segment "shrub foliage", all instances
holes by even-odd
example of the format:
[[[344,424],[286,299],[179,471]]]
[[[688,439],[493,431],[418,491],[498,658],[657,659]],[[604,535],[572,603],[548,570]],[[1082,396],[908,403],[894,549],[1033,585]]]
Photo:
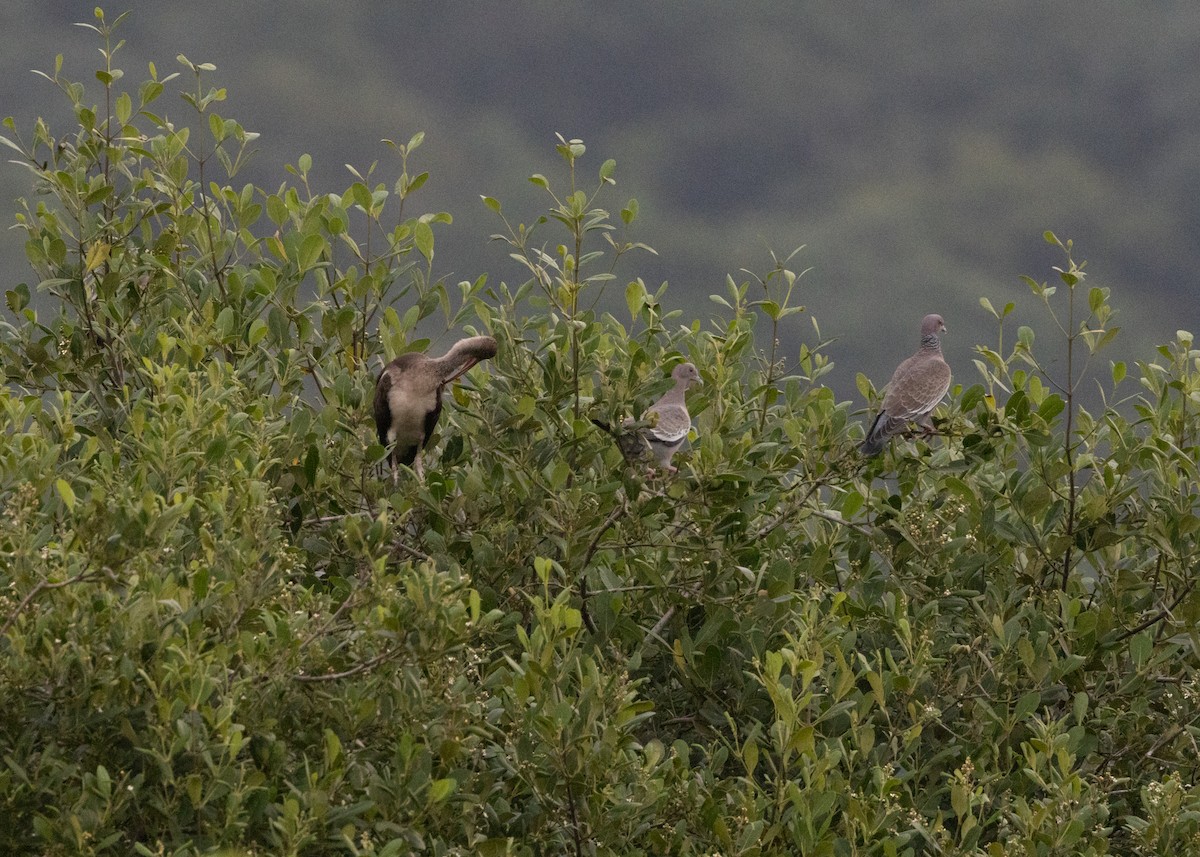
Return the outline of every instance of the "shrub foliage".
[[[1051,283],[1027,280],[1063,333],[1047,344],[984,299],[998,326],[939,413],[943,438],[901,441],[873,462],[856,454],[862,426],[820,381],[829,368],[816,322],[796,353],[779,348],[779,322],[803,311],[791,256],[725,286],[708,321],[683,325],[667,291],[637,279],[636,200],[613,213],[614,161],[591,171],[583,143],[559,137],[557,169],[530,179],[546,193],[544,213],[513,215],[491,196],[499,245],[522,266],[523,282],[447,282],[436,274],[435,231],[450,215],[414,212],[419,133],[333,193],[312,188],[305,156],[276,190],[234,183],[256,135],[222,114],[211,66],[178,57],[181,71],[125,89],[115,25],[98,10],[93,24],[103,59],[96,88],[48,73],[75,113],[67,131],[6,121],[5,143],[32,175],[38,195],[15,215],[36,284],[6,290],[0,464],[0,852],[14,854],[848,855],[1189,853],[1199,847],[1197,517],[1200,356],[1187,332],[1132,367],[1092,358],[1115,334],[1107,290],[1088,287],[1068,241]],[[381,479],[368,406],[380,360],[410,349],[442,349],[464,332],[496,336],[500,353],[451,392],[425,481]],[[647,478],[590,421],[636,415],[666,387],[668,365],[685,357],[700,366],[705,383],[690,400],[698,433],[676,476]],[[597,310],[600,294],[623,284],[627,317]]]

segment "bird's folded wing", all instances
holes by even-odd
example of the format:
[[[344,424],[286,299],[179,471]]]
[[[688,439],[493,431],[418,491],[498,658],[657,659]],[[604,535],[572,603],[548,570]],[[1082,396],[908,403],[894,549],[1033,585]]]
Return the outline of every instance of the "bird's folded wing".
[[[686,408],[680,405],[669,405],[647,411],[646,418],[653,419],[656,415],[657,419],[654,425],[646,429],[647,434],[653,439],[666,444],[680,443],[687,435],[691,425],[690,416]]]
[[[914,419],[932,411],[948,391],[951,379],[951,368],[941,358],[925,359],[911,358],[895,372],[885,400],[884,409],[890,417],[901,419]]]
[[[393,384],[391,373],[385,368],[378,380],[373,403],[374,417],[380,439],[380,443],[386,445],[386,434],[391,425],[392,418],[388,401],[388,394]]]

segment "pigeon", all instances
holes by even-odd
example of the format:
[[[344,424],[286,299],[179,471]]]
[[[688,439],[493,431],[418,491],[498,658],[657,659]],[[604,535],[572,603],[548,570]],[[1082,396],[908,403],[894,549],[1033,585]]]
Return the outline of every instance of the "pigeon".
[[[379,441],[387,450],[394,483],[398,482],[397,464],[411,465],[419,477],[423,479],[423,468],[420,458],[420,450],[429,443],[441,413],[443,388],[449,383],[461,376],[481,360],[493,357],[497,352],[496,340],[489,336],[477,336],[458,341],[443,357],[435,358],[413,352],[400,355],[385,366],[377,382],[374,400],[374,415]]]
[[[674,454],[681,446],[691,426],[691,418],[686,406],[685,395],[690,385],[702,383],[698,370],[693,363],[681,363],[673,369],[674,386],[659,399],[646,409],[639,424],[631,419],[625,419],[621,431],[613,433],[606,423],[593,419],[592,423],[614,435],[619,448],[628,460],[633,461],[653,458],[659,466],[671,473],[678,471],[671,463]]]
[[[943,357],[939,337],[946,329],[942,316],[930,313],[923,319],[921,331],[921,345],[917,352],[902,362],[892,375],[880,410],[860,447],[863,455],[874,456],[881,452],[889,438],[904,431],[909,422],[916,422],[928,436],[935,431],[929,416],[949,390],[952,372]]]

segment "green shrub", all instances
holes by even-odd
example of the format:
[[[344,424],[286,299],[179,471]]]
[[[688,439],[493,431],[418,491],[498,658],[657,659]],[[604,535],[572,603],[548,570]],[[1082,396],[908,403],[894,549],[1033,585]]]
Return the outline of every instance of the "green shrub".
[[[856,414],[820,382],[829,368],[818,323],[796,350],[779,345],[779,321],[803,311],[791,255],[715,295],[712,320],[683,324],[668,292],[636,277],[635,199],[610,216],[614,161],[586,179],[584,143],[558,138],[559,174],[531,178],[546,193],[546,212],[522,221],[489,196],[500,243],[528,275],[522,283],[444,282],[435,270],[435,228],[450,215],[411,213],[426,173],[413,171],[422,136],[389,146],[393,177],[372,164],[338,194],[312,189],[306,156],[277,191],[232,184],[256,135],[216,112],[226,93],[208,82],[213,68],[180,57],[186,123],[158,105],[175,74],[123,90],[114,26],[98,10],[94,28],[103,46],[99,98],[54,70],[77,124],[60,134],[41,120],[23,137],[9,118],[4,142],[31,173],[39,196],[16,214],[36,283],[6,290],[0,515],[0,852],[16,854],[787,854],[826,855],[1187,853],[1196,850],[1197,618],[1197,458],[1200,355],[1187,332],[1133,368],[1113,362],[1099,382],[1095,355],[1116,334],[1107,290],[1090,289],[1067,241],[1056,286],[1027,280],[1063,332],[1062,343],[1035,343],[1029,327],[1007,336],[1012,304],[996,311],[997,345],[977,348],[977,383],[962,365],[934,441],[899,439],[881,459],[860,460]],[[446,345],[462,331],[496,336],[499,355],[452,390],[425,479],[382,480],[368,407],[381,357]],[[647,478],[591,423],[637,415],[667,386],[667,365],[690,358],[706,382],[689,400],[697,432],[676,476]],[[601,293],[622,283],[628,320],[596,308]],[[1084,385],[1099,385],[1099,407],[1083,407]]]

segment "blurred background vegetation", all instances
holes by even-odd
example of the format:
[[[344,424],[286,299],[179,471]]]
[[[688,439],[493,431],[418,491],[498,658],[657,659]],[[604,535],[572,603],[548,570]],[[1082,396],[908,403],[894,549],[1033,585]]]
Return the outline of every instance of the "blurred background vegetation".
[[[177,70],[176,53],[218,66],[210,81],[230,88],[223,114],[251,118],[259,152],[239,180],[274,188],[287,178],[281,167],[310,152],[317,187],[351,182],[346,168],[392,157],[380,141],[428,133],[418,166],[433,176],[423,195],[429,209],[452,212],[456,222],[440,233],[436,273],[458,280],[524,278],[501,245],[487,241],[497,223],[478,198],[487,193],[528,211],[538,192],[525,181],[544,161],[557,132],[585,140],[593,157],[618,159],[622,193],[639,198],[638,238],[659,250],[626,266],[621,276],[671,282],[671,296],[689,317],[708,315],[707,294],[724,291],[725,275],[769,267],[768,254],[807,245],[792,266],[809,269],[799,296],[819,321],[837,366],[828,381],[843,396],[860,370],[880,383],[915,342],[918,319],[928,310],[944,313],[951,331],[946,350],[959,382],[976,382],[968,357],[975,343],[995,344],[994,324],[977,300],[1018,301],[1018,323],[1034,323],[1020,311],[1031,298],[1019,275],[1043,278],[1056,253],[1039,239],[1047,228],[1074,240],[1095,285],[1110,286],[1124,333],[1110,357],[1118,360],[1171,338],[1197,314],[1193,274],[1200,266],[1200,144],[1199,8],[1193,3],[916,2],[882,8],[872,3],[653,3],[388,4],[357,2],[277,4],[216,2],[134,4],[120,64],[139,80],[152,60],[163,75]],[[92,34],[69,25],[91,19],[91,4],[52,2],[0,10],[0,111],[26,130],[38,114],[61,127],[70,111],[30,69],[52,70],[55,53],[66,54],[68,76],[91,79]],[[29,277],[17,232],[0,232],[0,273],[6,288]],[[0,200],[30,194],[27,172],[0,169]],[[815,338],[802,314],[784,326],[783,354],[795,357],[801,338]],[[621,306],[623,280],[606,299]],[[185,120],[185,104],[161,105]]]

